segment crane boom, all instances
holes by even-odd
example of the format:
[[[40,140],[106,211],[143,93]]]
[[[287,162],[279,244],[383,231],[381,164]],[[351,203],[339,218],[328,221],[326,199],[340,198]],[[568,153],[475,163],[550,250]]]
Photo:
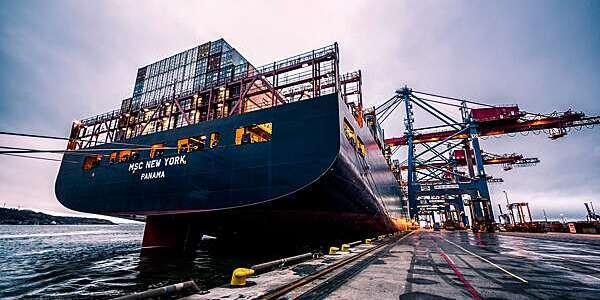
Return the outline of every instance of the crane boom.
[[[482,155],[484,165],[503,165],[528,166],[532,166],[540,162],[538,158],[532,158],[524,157],[523,155],[514,153],[501,155],[493,154],[485,152]],[[453,158],[457,166],[466,166],[467,164],[466,158],[463,150],[458,150],[454,152]],[[425,169],[431,166],[441,168],[450,166],[449,162],[443,161],[437,162],[431,162],[426,165],[418,165],[414,167],[417,169]],[[407,170],[408,167],[405,164],[400,167],[401,170]]]
[[[538,115],[534,118],[528,118],[524,117],[518,118],[489,121],[479,121],[475,120],[479,130],[479,136],[494,136],[515,133],[559,129],[600,124],[600,116],[590,117],[586,117],[583,113],[570,111],[568,111],[552,116],[540,116]],[[439,141],[447,139],[452,140],[464,139],[468,137],[468,133],[459,133],[459,130],[453,129],[448,130],[420,133],[416,132],[413,137],[413,143],[418,144]],[[385,139],[385,143],[391,146],[399,146],[407,144],[408,138],[405,134],[404,136]]]

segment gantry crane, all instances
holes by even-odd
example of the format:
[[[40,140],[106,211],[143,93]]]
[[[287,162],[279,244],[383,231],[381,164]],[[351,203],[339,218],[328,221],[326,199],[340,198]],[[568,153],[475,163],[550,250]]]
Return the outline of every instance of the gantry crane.
[[[418,219],[420,213],[419,205],[441,197],[460,205],[465,204],[470,206],[473,230],[493,231],[493,218],[488,187],[488,177],[485,172],[484,167],[486,157],[480,148],[479,141],[480,137],[532,132],[536,133],[544,132],[553,140],[566,135],[570,127],[589,127],[600,123],[600,117],[586,117],[584,113],[570,111],[548,114],[538,114],[521,111],[517,105],[497,106],[461,99],[417,91],[405,87],[396,91],[395,95],[381,105],[366,112],[365,119],[369,122],[383,122],[388,119],[394,110],[402,105],[404,109],[404,122],[405,132],[403,136],[385,139],[389,158],[398,150],[397,146],[406,146],[407,160],[396,164],[395,169],[406,170],[405,185],[410,217]],[[463,150],[467,170],[465,174],[456,171],[457,161],[446,157],[446,153],[455,150]],[[415,107],[424,112],[436,123],[417,128],[415,124]],[[521,158],[521,162],[505,163],[505,170],[510,170],[513,166],[533,164],[538,161]],[[446,113],[452,108],[453,113]]]
[[[523,155],[514,153],[500,155],[482,151],[483,165],[502,165],[505,171],[511,170],[513,167],[526,167],[533,166],[540,162],[538,158],[530,157],[524,157]],[[450,155],[450,163],[443,161],[433,161],[426,165],[416,165],[415,170],[421,170],[433,167],[440,168],[447,168],[448,172],[443,175],[447,176],[451,176],[451,172],[455,172],[465,176],[465,173],[460,171],[457,167],[462,167],[467,166],[467,161],[465,151],[461,149],[456,149]],[[438,202],[433,206],[426,204],[420,205],[420,208],[427,207],[430,214],[433,211],[446,215],[450,212],[456,210],[461,217],[460,221],[464,224],[468,224],[466,216],[464,213],[464,206],[458,197],[449,196],[444,198],[446,203],[443,207]],[[503,182],[503,178],[494,178],[488,175],[485,180],[489,183],[499,183]],[[402,172],[408,169],[408,165],[403,165],[395,168],[394,172]],[[437,182],[430,180],[421,182],[429,185],[438,184],[443,184],[443,182]],[[405,196],[407,183],[401,182]],[[449,207],[449,203],[453,205],[453,210]],[[401,178],[401,174],[397,174],[397,178]],[[475,164],[474,156],[471,163]]]
[[[507,213],[503,215],[501,205],[499,203],[498,206],[500,213],[500,219],[504,219],[504,226],[505,230],[510,231],[535,232],[546,232],[544,226],[538,223],[533,223],[531,211],[528,202],[518,202],[510,203],[508,199],[508,195],[506,191],[502,191],[505,193]],[[518,220],[515,216],[515,210],[517,211]]]

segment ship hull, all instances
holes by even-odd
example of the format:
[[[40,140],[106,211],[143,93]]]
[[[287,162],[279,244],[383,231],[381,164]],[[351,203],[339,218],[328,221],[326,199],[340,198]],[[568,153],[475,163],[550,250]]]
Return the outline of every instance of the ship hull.
[[[66,162],[82,160],[81,155],[66,154],[58,175],[56,185],[57,198],[66,207],[80,211],[114,216],[125,215],[146,215],[147,219],[144,247],[185,247],[196,239],[199,234],[210,234],[221,238],[270,237],[317,240],[361,238],[395,230],[392,219],[401,215],[401,195],[399,186],[369,130],[360,126],[336,94],[316,98],[222,119],[214,120],[171,130],[142,136],[126,141],[130,143],[146,145],[164,142],[169,146],[176,145],[179,138],[219,132],[220,136],[219,147],[183,154],[173,150],[167,151],[158,167],[144,168],[151,159],[142,155],[138,163],[143,169],[132,169],[132,162],[109,165],[103,164],[91,170],[82,170],[81,165]],[[263,143],[235,145],[235,129],[245,125],[272,122],[272,140]],[[356,146],[347,139],[343,131],[344,122],[348,123],[365,145],[367,154],[361,155]],[[179,156],[184,163],[167,166],[167,160]],[[122,148],[122,146],[107,143],[100,148]],[[163,172],[161,176],[146,175]]]

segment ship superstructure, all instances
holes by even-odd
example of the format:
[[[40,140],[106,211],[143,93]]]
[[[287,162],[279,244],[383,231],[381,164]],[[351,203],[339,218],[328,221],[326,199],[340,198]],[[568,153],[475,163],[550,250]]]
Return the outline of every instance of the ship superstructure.
[[[362,99],[360,71],[340,75],[337,43],[256,68],[225,41],[221,39],[216,41],[206,43],[138,69],[135,81],[132,97],[122,100],[121,108],[99,115],[74,122],[69,149],[87,148],[105,143],[117,142],[139,136],[199,123],[205,121],[229,117],[235,115],[339,92],[341,97],[349,107],[356,119],[362,121]]]

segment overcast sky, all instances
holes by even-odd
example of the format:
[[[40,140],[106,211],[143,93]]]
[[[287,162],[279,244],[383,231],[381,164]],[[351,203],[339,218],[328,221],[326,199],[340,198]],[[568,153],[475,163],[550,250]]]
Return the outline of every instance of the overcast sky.
[[[4,1],[0,2],[0,130],[67,136],[73,120],[118,108],[120,100],[131,96],[137,68],[205,42],[223,37],[254,65],[261,65],[335,42],[340,46],[342,71],[363,70],[364,101],[369,105],[380,103],[394,94],[394,90],[406,84],[414,89],[481,101],[492,104],[518,104],[523,109],[533,112],[565,111],[569,108],[600,116],[600,1],[366,1],[30,1]],[[488,167],[487,172],[506,181],[502,184],[491,186],[492,201],[504,203],[503,189],[508,191],[511,200],[530,202],[535,218],[541,218],[543,207],[552,219],[562,213],[571,218],[583,218],[586,212],[582,202],[593,201],[600,209],[600,126],[553,141],[544,136],[507,137],[482,141],[482,149],[495,153],[521,153],[541,159],[541,165],[504,172],[500,167]],[[58,204],[53,189],[59,163],[0,156],[0,203],[10,207],[24,207],[59,213],[74,213]],[[65,148],[65,143],[0,137],[0,146],[29,146],[47,148]],[[402,114],[396,114],[394,119],[386,122],[386,134],[390,136],[403,134]]]

